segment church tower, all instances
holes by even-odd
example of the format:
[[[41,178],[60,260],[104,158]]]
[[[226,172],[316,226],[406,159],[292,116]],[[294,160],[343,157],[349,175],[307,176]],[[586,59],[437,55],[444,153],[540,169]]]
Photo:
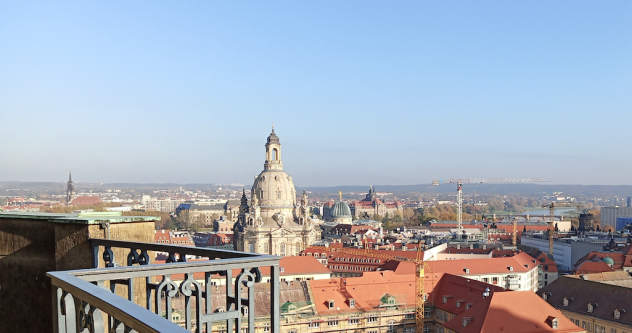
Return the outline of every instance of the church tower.
[[[306,247],[311,245],[320,238],[319,227],[313,224],[310,218],[307,197],[305,192],[298,203],[292,178],[283,169],[281,158],[281,146],[279,138],[276,134],[273,127],[265,145],[266,158],[263,171],[255,179],[251,191],[251,202],[248,206],[245,192],[242,196],[242,203],[240,209],[240,216],[234,226],[234,249],[240,251],[285,256],[296,255]]]
[[[67,183],[67,194],[66,201],[67,205],[69,205],[75,197],[74,181],[73,183],[71,173],[70,171],[69,176],[69,180]]]

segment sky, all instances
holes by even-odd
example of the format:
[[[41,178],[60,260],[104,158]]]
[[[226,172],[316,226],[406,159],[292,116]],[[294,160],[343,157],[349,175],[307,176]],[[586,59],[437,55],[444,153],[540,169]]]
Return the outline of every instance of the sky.
[[[529,177],[550,179],[554,184],[632,184],[632,134],[632,1],[626,1],[318,1],[7,1],[0,4],[0,181],[65,181],[70,169],[76,182],[192,183],[250,183],[263,168],[265,143],[273,122],[282,144],[284,167],[298,186],[429,184],[433,179],[501,177]]]

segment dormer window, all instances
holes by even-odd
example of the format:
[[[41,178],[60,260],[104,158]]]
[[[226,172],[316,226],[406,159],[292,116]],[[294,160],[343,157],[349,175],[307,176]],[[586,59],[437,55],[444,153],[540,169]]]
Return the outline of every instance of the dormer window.
[[[563,306],[567,307],[569,303],[569,300],[565,297],[563,300]]]
[[[545,291],[544,293],[543,291],[542,296],[542,298],[545,300],[547,300],[548,296]]]
[[[449,298],[453,297],[450,295],[447,295],[443,296],[443,304],[446,304],[449,299]]]
[[[557,329],[559,324],[559,320],[557,318],[553,318],[551,322],[551,326],[553,329]]]
[[[349,304],[350,309],[351,308],[355,308],[355,301],[354,299],[350,299],[348,300]]]
[[[334,309],[335,307],[335,301],[331,299],[329,300],[327,300],[328,308],[330,309]]]
[[[614,318],[616,319],[620,319],[620,311],[617,309],[615,309],[614,312]]]
[[[457,308],[460,308],[460,305],[463,303],[465,303],[465,300],[457,300],[456,305]]]
[[[590,313],[594,312],[593,311],[593,306],[590,302],[587,306],[587,311]]]

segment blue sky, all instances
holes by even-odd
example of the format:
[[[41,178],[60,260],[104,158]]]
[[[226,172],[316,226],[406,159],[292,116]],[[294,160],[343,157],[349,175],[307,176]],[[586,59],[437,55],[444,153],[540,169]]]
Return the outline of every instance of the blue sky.
[[[126,2],[2,1],[0,7],[0,180],[63,181],[71,168],[76,182],[103,182],[250,183],[263,166],[265,140],[273,120],[283,147],[283,163],[298,186],[429,183],[433,179],[480,177],[538,177],[562,184],[632,184],[632,135],[632,1],[362,1],[140,1]]]

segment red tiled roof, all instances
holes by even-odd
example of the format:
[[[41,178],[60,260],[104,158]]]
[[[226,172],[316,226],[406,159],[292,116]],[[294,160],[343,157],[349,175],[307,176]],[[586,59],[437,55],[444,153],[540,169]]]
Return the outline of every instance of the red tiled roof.
[[[442,325],[451,330],[460,333],[504,333],[508,332],[517,333],[562,332],[568,333],[573,332],[585,332],[564,316],[561,312],[550,305],[535,293],[528,291],[507,291],[494,293],[490,296],[480,301],[474,306]],[[557,319],[558,327],[554,329],[550,326],[553,318]],[[470,322],[463,328],[464,319]]]
[[[414,274],[399,275],[389,271],[369,272],[360,277],[310,281],[311,288],[317,310],[320,314],[373,310],[380,305],[381,298],[388,295],[395,297],[397,303],[405,307],[415,307],[415,281]],[[477,281],[448,274],[438,273],[426,276],[424,283],[425,292],[429,294],[429,302],[433,302],[436,307],[455,313],[463,312],[467,303],[475,303],[481,301],[483,292],[487,287],[493,292],[499,292],[505,289]],[[330,309],[328,305],[329,299],[334,301],[334,308]],[[349,304],[349,299],[355,300],[355,307],[351,308]],[[446,295],[454,296],[443,303],[443,297]],[[462,305],[458,309],[456,305],[458,300]]]
[[[211,246],[215,245],[219,245],[232,244],[233,242],[233,234],[231,234],[218,233],[210,236],[207,242],[207,245]]]
[[[624,252],[598,252],[594,251],[589,253],[578,260],[576,265],[577,265],[585,261],[602,261],[604,258],[609,257],[613,259],[614,263],[612,268],[615,270],[622,269],[625,261],[625,256]]]
[[[533,269],[537,265],[532,261],[535,260],[524,251],[512,257],[491,258],[479,259],[445,260],[429,261],[428,265],[433,272],[443,272],[455,275],[464,275],[466,267],[469,271],[469,274],[504,273],[510,272],[509,267],[512,267],[514,272],[527,272]]]
[[[591,273],[610,272],[614,271],[613,269],[604,262],[585,261],[579,265],[576,269],[575,274],[587,274]]]
[[[97,205],[101,203],[102,203],[102,201],[99,197],[95,196],[78,196],[69,204],[72,206],[86,206]]]

